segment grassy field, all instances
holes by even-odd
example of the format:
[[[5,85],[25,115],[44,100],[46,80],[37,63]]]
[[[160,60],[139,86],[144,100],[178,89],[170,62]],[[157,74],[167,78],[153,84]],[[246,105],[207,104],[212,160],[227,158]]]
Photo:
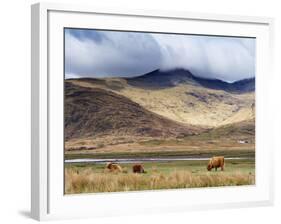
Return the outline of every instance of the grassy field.
[[[193,146],[200,141],[207,142],[207,139],[218,139],[212,136],[210,137],[208,133],[202,136],[193,136],[192,141],[188,138],[188,147],[186,146],[187,140],[154,140],[144,141],[134,145],[120,145],[114,146],[114,151],[110,148],[106,149],[65,151],[65,160],[78,159],[109,159],[156,158],[209,158],[222,155],[226,158],[241,158],[239,159],[226,159],[225,171],[221,172],[220,170],[208,172],[206,168],[208,161],[204,160],[160,162],[146,162],[142,163],[147,173],[141,174],[134,174],[130,163],[120,164],[123,169],[124,173],[111,173],[105,170],[105,164],[83,163],[65,163],[65,194],[101,192],[110,192],[131,191],[146,190],[169,189],[190,188],[209,187],[228,186],[251,185],[255,184],[255,153],[254,144],[248,144],[240,145],[234,144],[228,140],[222,141],[221,142],[225,143],[218,148],[216,142],[209,146],[204,143],[203,146]],[[213,136],[218,133],[212,133]]]
[[[233,150],[227,149],[220,149],[212,150],[208,149],[204,150],[204,149],[197,150],[191,149],[193,150],[163,150],[161,151],[157,150],[151,151],[147,151],[143,150],[143,152],[138,151],[129,153],[120,151],[121,152],[92,152],[94,151],[76,152],[74,151],[65,153],[65,158],[66,160],[70,159],[93,158],[97,159],[101,158],[105,159],[132,158],[136,158],[169,157],[186,157],[207,158],[219,155],[223,155],[227,158],[236,157],[242,157],[253,158],[255,157],[255,153],[254,149],[250,148],[248,149],[237,149]]]
[[[220,170],[208,172],[206,169],[207,161],[184,161],[162,162],[147,162],[143,163],[146,173],[142,174],[134,174],[132,171],[132,164],[121,164],[124,173],[112,173],[105,170],[105,165],[103,164],[80,163],[80,164],[75,163],[65,164],[65,193],[70,194],[80,193],[105,192],[132,191],[143,190],[170,189],[205,187],[229,186],[250,185],[255,184],[255,163],[254,159],[245,159],[241,160],[226,160],[225,171],[221,172]]]

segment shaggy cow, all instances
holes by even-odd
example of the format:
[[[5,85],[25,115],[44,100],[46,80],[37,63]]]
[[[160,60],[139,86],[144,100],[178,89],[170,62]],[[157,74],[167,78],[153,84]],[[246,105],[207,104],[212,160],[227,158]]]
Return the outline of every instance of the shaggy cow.
[[[137,164],[133,165],[132,170],[133,168],[133,173],[145,173],[143,166],[140,164]]]
[[[106,170],[107,169],[111,172],[122,172],[122,167],[119,165],[115,163],[110,162],[110,164],[109,162],[106,166]]]
[[[224,157],[223,156],[220,156],[216,157],[212,157],[209,161],[208,165],[207,166],[207,170],[210,171],[213,169],[211,168],[215,168],[216,172],[217,170],[217,168],[221,167],[221,171],[225,170],[224,169],[224,165],[225,165],[224,161]]]

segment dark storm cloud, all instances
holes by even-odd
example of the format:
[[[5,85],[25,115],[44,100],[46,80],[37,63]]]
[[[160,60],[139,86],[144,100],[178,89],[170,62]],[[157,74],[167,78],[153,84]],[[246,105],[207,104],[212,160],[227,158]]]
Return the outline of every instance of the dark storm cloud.
[[[100,32],[98,32],[94,30],[90,30],[72,29],[66,29],[65,33],[66,33],[67,37],[69,35],[71,35],[80,40],[80,41],[91,40],[89,41],[101,42],[104,37],[105,39],[105,35],[104,35]]]
[[[216,37],[206,36],[184,35],[157,34],[126,32],[83,30],[66,30],[65,37],[65,50],[66,78],[77,77],[101,77],[134,76],[144,74],[156,69],[169,70],[176,68],[182,68],[190,70],[194,75],[207,78],[219,79],[230,82],[255,76],[255,39],[245,38]]]
[[[72,30],[65,33],[65,55],[66,77],[96,77],[133,76],[149,72],[160,67],[162,59],[162,55],[158,44],[152,36],[143,33],[98,31],[91,31],[90,35],[87,30],[81,30],[75,33],[74,35]]]

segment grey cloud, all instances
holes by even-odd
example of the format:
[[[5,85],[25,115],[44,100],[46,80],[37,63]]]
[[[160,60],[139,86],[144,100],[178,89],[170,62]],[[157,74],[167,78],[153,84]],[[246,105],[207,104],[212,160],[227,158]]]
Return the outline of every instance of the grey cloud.
[[[132,33],[101,31],[98,32],[102,38],[102,44],[100,44],[101,41],[92,41],[88,38],[82,39],[68,33],[65,34],[65,58],[66,74],[75,74],[81,76],[93,77],[114,76],[129,76],[143,74],[151,71],[151,70],[159,68],[162,60],[162,57],[159,45],[152,36],[141,33]]]
[[[215,79],[219,79],[230,82],[255,76],[255,40],[253,39],[232,38],[226,37],[191,36],[178,35],[168,36],[154,34],[154,37],[161,43],[162,51],[165,56],[161,68],[164,70],[172,69],[176,67],[190,70],[195,75],[201,77]]]
[[[102,31],[80,31],[73,32],[66,32],[65,37],[65,53],[66,77],[79,77],[134,76],[143,74],[159,68],[163,70],[168,70],[176,68],[182,68],[190,70],[194,75],[207,78],[219,79],[230,82],[255,76],[255,39],[243,38],[218,37],[187,35],[157,34],[126,32]]]

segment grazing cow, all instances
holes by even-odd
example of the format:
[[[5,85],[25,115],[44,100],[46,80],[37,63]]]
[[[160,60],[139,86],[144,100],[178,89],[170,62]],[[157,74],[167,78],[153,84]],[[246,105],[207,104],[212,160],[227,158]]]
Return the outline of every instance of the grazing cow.
[[[216,172],[217,170],[217,168],[221,167],[221,171],[225,170],[224,169],[225,162],[224,161],[224,157],[222,156],[218,156],[216,157],[212,157],[209,161],[208,165],[207,166],[207,170],[210,171],[213,169],[211,168],[215,168]]]
[[[132,170],[133,168],[133,173],[146,173],[144,170],[143,166],[140,164],[135,164],[134,166],[133,164]]]
[[[122,172],[122,167],[119,165],[115,163],[109,162],[111,163],[107,163],[106,165],[106,169],[107,169],[111,172]]]

